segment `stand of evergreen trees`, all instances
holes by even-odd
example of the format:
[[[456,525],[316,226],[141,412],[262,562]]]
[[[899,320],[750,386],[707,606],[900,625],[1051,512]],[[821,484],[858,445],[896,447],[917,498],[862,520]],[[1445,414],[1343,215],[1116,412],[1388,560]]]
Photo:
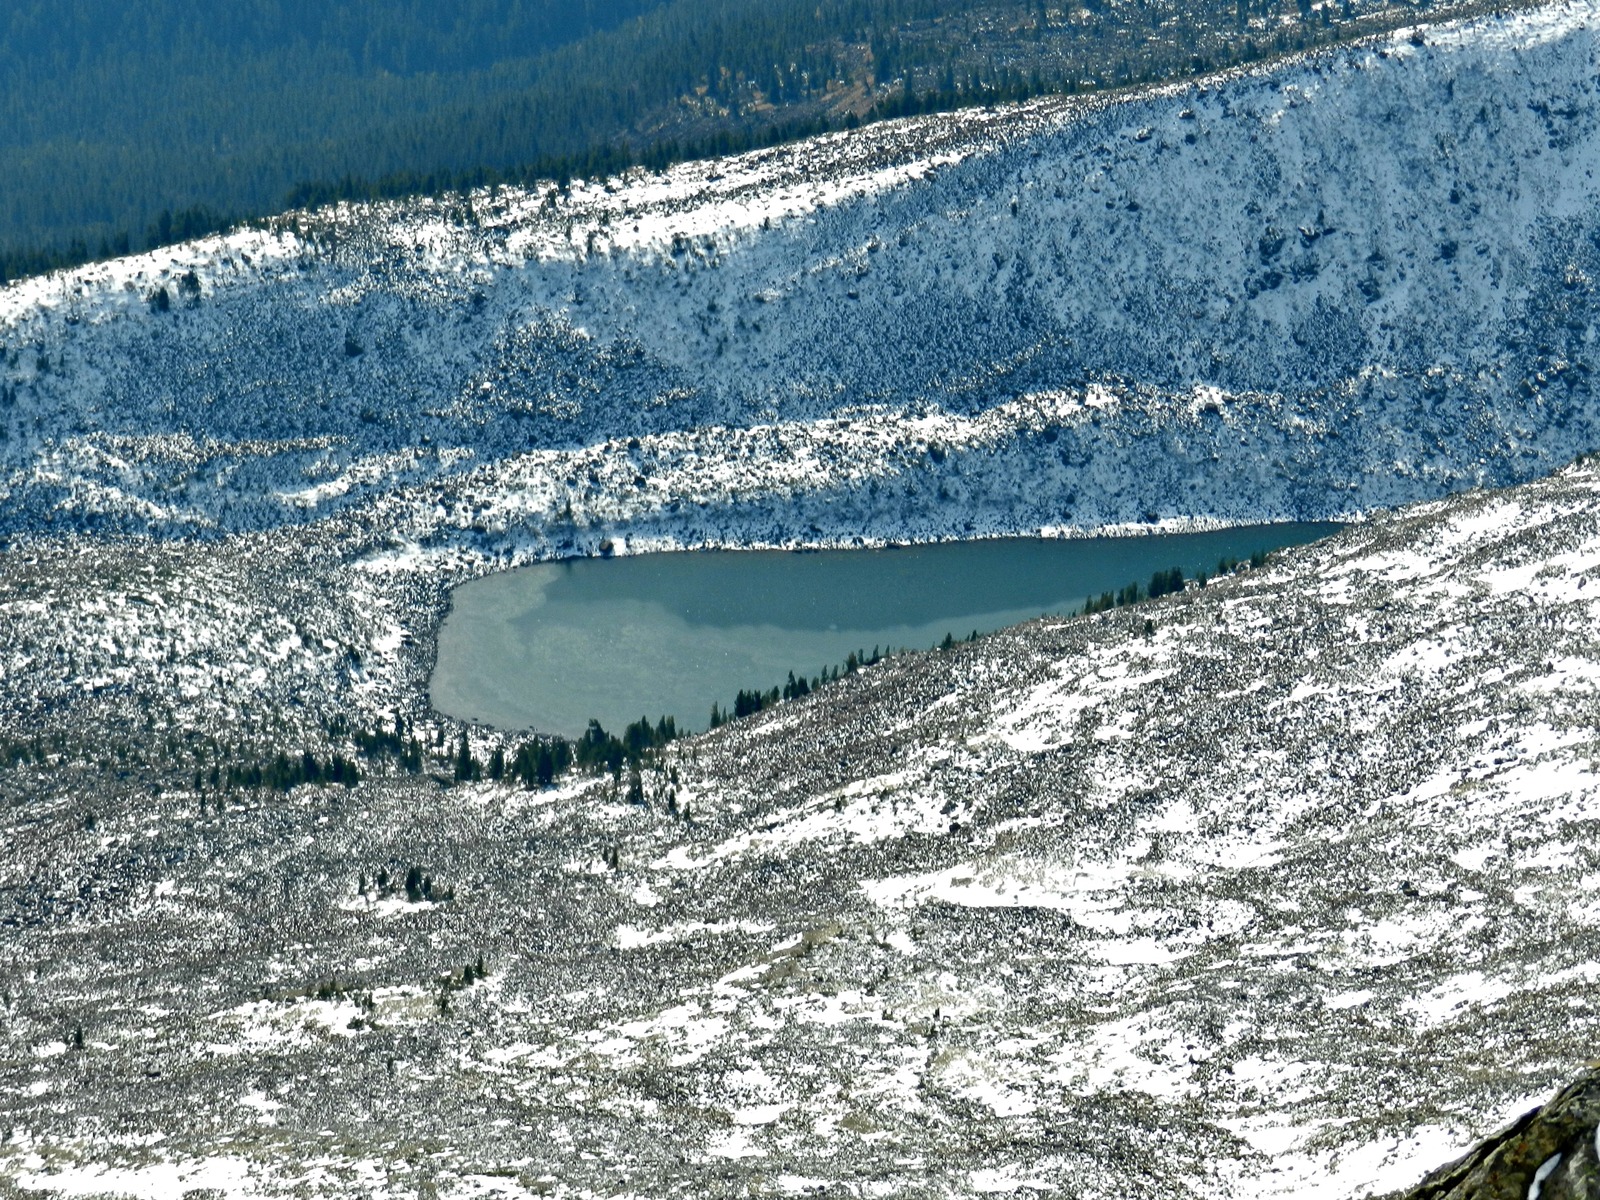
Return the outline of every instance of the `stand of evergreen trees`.
[[[712,706],[709,723],[711,728],[717,728],[729,721],[749,716],[781,703],[801,698],[844,676],[852,675],[862,668],[877,664],[893,651],[874,646],[870,656],[863,650],[851,651],[843,664],[824,668],[808,681],[803,675],[797,678],[791,670],[784,684],[763,691],[755,689],[737,691],[732,709],[725,709],[715,702]]]
[[[349,731],[349,735],[361,754],[370,759],[388,759],[394,761],[401,769],[414,774],[423,770],[423,749],[420,741],[402,714],[398,712],[394,716],[393,729],[388,729],[380,719],[371,732],[359,728]],[[331,731],[337,736],[347,732],[342,720]]]
[[[223,772],[213,768],[213,787],[218,783],[228,790],[250,789],[286,792],[303,784],[336,784],[354,788],[360,781],[361,774],[354,764],[337,752],[321,760],[309,749],[294,758],[281,751],[264,762],[230,763]]]
[[[1108,591],[1086,601],[1080,614],[1085,615],[1108,611],[1114,608],[1133,605],[1183,591],[1185,586],[1185,577],[1181,567],[1173,567],[1153,574],[1147,586],[1142,589],[1137,581],[1131,582],[1114,593]],[[1225,557],[1218,562],[1216,575],[1234,572],[1247,565],[1255,569],[1265,564],[1267,556],[1264,551],[1256,551],[1247,560]],[[1209,578],[1204,571],[1194,577],[1199,587],[1206,587]]]
[[[608,732],[593,718],[576,742],[555,736],[521,742],[508,758],[502,745],[492,746],[486,763],[475,755],[468,732],[462,729],[451,760],[454,782],[512,779],[531,789],[548,787],[566,770],[604,771],[619,777],[624,766],[637,769],[652,752],[677,739],[679,735],[674,718],[665,715],[652,724],[645,716],[625,727],[620,737]]]
[[[240,0],[220,7],[197,0],[131,0],[115,5],[15,0],[0,13],[0,281],[185,239],[293,207],[337,200],[451,192],[483,184],[592,176],[749,149],[863,121],[1061,92],[1095,91],[1193,74],[1417,21],[1420,8],[1377,0],[1202,0],[1054,6],[1035,0],[452,0],[405,6],[377,0]],[[1487,9],[1487,0],[1446,1],[1427,15]]]

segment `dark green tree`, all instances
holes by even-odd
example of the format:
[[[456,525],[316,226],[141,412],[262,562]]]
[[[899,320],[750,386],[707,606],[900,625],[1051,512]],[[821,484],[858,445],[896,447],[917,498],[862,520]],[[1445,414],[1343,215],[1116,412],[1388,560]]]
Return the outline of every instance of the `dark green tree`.
[[[478,776],[479,765],[472,755],[470,742],[467,731],[463,728],[454,762],[454,779],[458,782],[470,781]]]

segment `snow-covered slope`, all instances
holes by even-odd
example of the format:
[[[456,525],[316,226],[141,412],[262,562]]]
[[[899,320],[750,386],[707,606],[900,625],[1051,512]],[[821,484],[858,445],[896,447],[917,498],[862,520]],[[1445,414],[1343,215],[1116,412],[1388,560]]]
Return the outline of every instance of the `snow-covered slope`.
[[[234,1195],[1018,1195],[1350,1198],[1410,1182],[1566,1079],[1600,1034],[1600,736],[1600,468],[1580,465],[1544,482],[1417,507],[1154,604],[1068,621],[1041,621],[943,653],[890,660],[813,695],[681,744],[645,780],[647,806],[619,804],[609,779],[546,791],[389,778],[206,806],[179,780],[111,790],[66,768],[1,770],[0,924],[5,928],[0,1045],[0,1178],[49,1192],[164,1196],[210,1186]],[[408,904],[394,883],[415,864],[453,899]]]
[[[424,711],[428,647],[451,581],[521,556],[658,544],[816,542],[1176,520],[1323,515],[1539,473],[1596,440],[1588,358],[1597,304],[1595,4],[1447,28],[1110,104],[1052,104],[904,123],[601,189],[354,210],[18,285],[0,294],[0,534],[0,1097],[0,1194],[724,1195],[1350,1196],[1407,1183],[1567,1077],[1598,1035],[1600,469],[1582,463],[1535,483],[1429,501],[1154,605],[1024,626],[944,653],[897,658],[668,751],[629,806],[611,781],[574,778],[545,793],[392,772],[376,759],[360,786],[224,793],[194,778],[219,756],[349,747],[347,730],[401,709],[437,766],[461,728]],[[436,883],[436,903],[395,894],[412,866]],[[79,525],[155,536],[82,538]]]
[[[1445,27],[1117,101],[1061,101],[888,124],[782,149],[574,190],[351,208],[17,285],[0,294],[0,422],[6,528],[85,523],[163,532],[270,527],[345,508],[404,538],[489,537],[543,552],[591,545],[556,528],[564,510],[615,535],[693,542],[734,521],[782,540],[1095,526],[1160,518],[1320,517],[1540,474],[1597,442],[1592,396],[1600,108],[1595,102],[1596,6],[1591,1]]]

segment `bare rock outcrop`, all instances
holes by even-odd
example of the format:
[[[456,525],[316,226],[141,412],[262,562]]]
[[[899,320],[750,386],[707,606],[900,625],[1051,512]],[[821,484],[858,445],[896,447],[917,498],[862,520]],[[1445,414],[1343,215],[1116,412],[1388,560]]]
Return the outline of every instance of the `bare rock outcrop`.
[[[1586,1072],[1540,1108],[1533,1110],[1459,1159],[1435,1171],[1414,1188],[1399,1195],[1395,1200],[1597,1200],[1600,1196],[1600,1062],[1591,1062]]]

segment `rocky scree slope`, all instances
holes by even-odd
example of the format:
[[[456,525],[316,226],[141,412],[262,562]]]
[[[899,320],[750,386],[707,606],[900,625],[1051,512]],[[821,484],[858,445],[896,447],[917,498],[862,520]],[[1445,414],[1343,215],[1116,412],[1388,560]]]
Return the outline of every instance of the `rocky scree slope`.
[[[165,1195],[207,1186],[256,1195],[863,1195],[1026,1194],[1353,1197],[1407,1186],[1568,1079],[1598,1034],[1600,469],[1583,464],[1531,485],[1418,506],[1142,608],[1026,625],[951,651],[885,661],[817,694],[675,746],[645,778],[645,805],[619,804],[613,783],[579,778],[548,792],[373,776],[352,790],[311,786],[202,808],[181,778],[119,792],[98,775],[0,772],[6,858],[0,865],[0,1179],[17,1192]],[[408,900],[396,883],[414,865],[436,880],[435,900]]]
[[[1600,106],[1595,103],[1596,5],[1576,3],[1438,27],[1118,100],[1065,100],[886,124],[757,154],[595,184],[289,215],[270,232],[249,231],[15,285],[0,293],[0,522],[11,531],[91,527],[168,535],[268,529],[342,511],[387,539],[541,555],[590,551],[604,538],[653,544],[823,541],[1087,528],[1166,519],[1321,518],[1541,474],[1597,442],[1592,392]]]
[[[233,537],[221,543],[63,537],[33,539],[0,553],[0,742],[23,744],[37,737],[64,738],[91,760],[115,748],[152,747],[171,738],[217,738],[237,746],[258,745],[267,755],[325,741],[329,722],[367,728],[398,711],[427,721],[426,683],[433,656],[433,631],[446,606],[451,575],[375,571],[350,565],[348,548],[321,529]]]

